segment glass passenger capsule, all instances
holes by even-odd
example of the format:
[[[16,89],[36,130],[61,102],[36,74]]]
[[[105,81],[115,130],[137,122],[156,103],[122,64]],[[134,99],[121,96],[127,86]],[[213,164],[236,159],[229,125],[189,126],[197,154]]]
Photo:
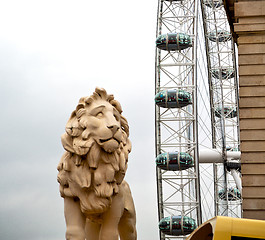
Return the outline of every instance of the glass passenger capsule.
[[[239,151],[239,148],[237,147],[233,147],[227,146],[226,149],[226,151]]]
[[[190,93],[183,90],[171,89],[169,90],[165,90],[160,92],[156,94],[155,98],[155,102],[159,107],[170,108],[181,108],[186,106],[192,103],[191,96],[191,94]]]
[[[223,5],[223,0],[204,0],[204,4],[208,7],[215,8],[213,7],[217,8]]]
[[[193,158],[190,154],[183,152],[170,152],[166,153],[163,153],[157,156],[156,161],[157,166],[162,169],[165,170],[173,170],[171,171],[183,170],[187,169],[193,166],[194,163]]]
[[[220,69],[213,69],[212,72],[213,77],[217,79],[220,79],[220,74],[221,76],[221,80],[233,78],[234,76],[234,70],[230,68],[222,68],[221,70],[221,74],[218,73],[220,73]]]
[[[219,43],[220,42],[225,42],[231,40],[232,37],[230,33],[227,31],[218,30],[216,34],[216,31],[214,31],[210,32],[209,37],[208,36],[209,40],[210,40],[214,42],[216,42],[218,38]]]
[[[182,33],[166,33],[168,34],[164,34],[157,37],[156,41],[156,45],[159,49],[164,50],[171,51],[182,50],[188,48],[192,46],[192,41],[190,36],[186,34]]]
[[[224,117],[227,118],[233,118],[237,116],[237,110],[231,107],[225,106],[224,109]],[[223,108],[219,107],[215,109],[215,116],[219,118],[221,117],[222,113],[222,109]]]
[[[236,188],[229,188],[227,192],[227,200],[230,201],[235,201],[241,199],[241,195],[240,191]],[[226,198],[226,194],[224,189],[223,189],[219,191],[218,194],[218,195],[221,200],[225,200]]]
[[[186,216],[173,216],[169,217],[166,217],[162,219],[159,223],[159,229],[164,233],[168,235],[175,235],[173,236],[185,235],[189,234],[195,230],[197,226],[196,225],[195,220]]]

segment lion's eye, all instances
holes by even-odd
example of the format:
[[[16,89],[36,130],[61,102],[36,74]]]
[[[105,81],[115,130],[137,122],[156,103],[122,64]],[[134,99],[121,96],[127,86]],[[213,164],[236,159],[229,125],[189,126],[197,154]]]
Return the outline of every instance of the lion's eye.
[[[100,118],[101,116],[102,118],[103,114],[104,113],[100,112],[96,114],[96,117]]]

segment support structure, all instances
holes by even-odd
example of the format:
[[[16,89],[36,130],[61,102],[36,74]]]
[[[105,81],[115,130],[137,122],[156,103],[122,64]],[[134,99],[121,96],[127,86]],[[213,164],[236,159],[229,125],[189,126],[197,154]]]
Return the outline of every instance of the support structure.
[[[201,3],[204,28],[208,67],[209,89],[211,106],[212,132],[213,148],[219,149],[223,159],[222,163],[214,163],[213,169],[214,187],[214,195],[215,208],[214,215],[220,215],[236,217],[241,217],[241,199],[240,195],[235,194],[232,202],[229,197],[232,191],[238,192],[238,190],[230,170],[227,166],[230,160],[227,157],[229,151],[239,151],[239,136],[238,113],[238,94],[237,71],[235,59],[235,55],[234,44],[231,33],[225,10],[223,5],[223,1],[219,0],[203,0]],[[206,220],[213,216],[206,216]],[[238,158],[235,162],[239,163]]]
[[[198,4],[197,0],[169,1],[159,0],[158,5],[157,42],[156,61],[156,121],[155,119],[156,128],[157,181],[158,205],[160,224],[160,239],[182,239],[198,225],[201,224],[201,211],[199,181],[198,156],[197,105],[196,106],[197,92],[196,62],[197,34],[197,16]],[[179,166],[172,171],[171,165],[174,161]],[[176,232],[173,232],[174,229],[180,229]],[[161,168],[161,165],[167,166]]]

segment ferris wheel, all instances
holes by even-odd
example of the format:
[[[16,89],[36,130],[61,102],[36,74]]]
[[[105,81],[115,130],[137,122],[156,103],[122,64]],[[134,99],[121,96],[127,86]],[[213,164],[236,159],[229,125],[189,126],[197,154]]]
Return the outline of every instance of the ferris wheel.
[[[238,89],[235,50],[234,45],[222,0],[158,0],[156,51],[155,102],[156,106],[155,122],[156,136],[156,163],[157,191],[160,240],[171,239],[183,239],[203,222],[217,215],[241,217],[241,204],[240,153],[238,115]]]

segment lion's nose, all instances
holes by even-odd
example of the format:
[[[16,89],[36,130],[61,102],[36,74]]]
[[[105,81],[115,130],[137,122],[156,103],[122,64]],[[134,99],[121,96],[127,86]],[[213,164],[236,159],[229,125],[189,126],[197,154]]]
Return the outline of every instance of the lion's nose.
[[[119,130],[119,126],[117,125],[111,125],[107,126],[113,133],[114,134],[115,133]]]

